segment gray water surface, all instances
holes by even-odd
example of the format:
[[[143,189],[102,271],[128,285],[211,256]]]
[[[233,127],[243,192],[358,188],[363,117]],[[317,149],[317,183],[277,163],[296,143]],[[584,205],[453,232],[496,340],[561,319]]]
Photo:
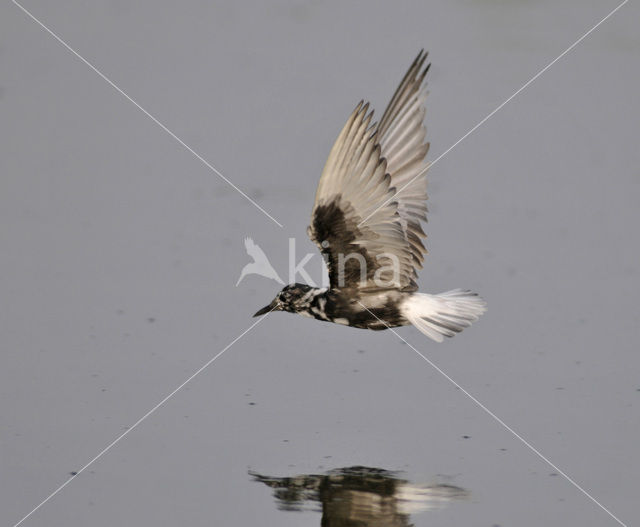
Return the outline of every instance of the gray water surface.
[[[289,237],[295,237],[297,259],[316,250],[305,234],[317,181],[332,142],[357,101],[368,98],[380,114],[411,60],[423,46],[431,52],[427,122],[432,161],[613,9],[617,2],[589,1],[275,2],[223,3],[23,0],[25,7],[282,224],[275,224],[11,2],[0,4],[0,417],[0,508],[3,524],[12,526],[70,477],[75,479],[27,520],[23,526],[212,525],[320,525],[321,511],[280,511],[269,489],[250,474],[272,478],[319,477],[354,466],[382,469],[413,485],[447,485],[466,490],[466,498],[407,517],[415,526],[618,525],[609,515],[559,473],[560,469],[627,525],[638,524],[637,494],[640,459],[639,248],[640,196],[638,3],[629,2],[440,161],[430,171],[428,260],[420,276],[420,289],[434,293],[461,286],[480,292],[490,309],[472,328],[438,346],[411,327],[397,332],[556,466],[549,465],[391,332],[368,332],[279,313],[267,317],[82,473],[71,476],[257,320],[250,316],[272,299],[280,285],[253,275],[235,285],[247,258],[243,238],[252,236],[284,278],[287,273]],[[319,282],[323,263],[316,253],[306,269]]]

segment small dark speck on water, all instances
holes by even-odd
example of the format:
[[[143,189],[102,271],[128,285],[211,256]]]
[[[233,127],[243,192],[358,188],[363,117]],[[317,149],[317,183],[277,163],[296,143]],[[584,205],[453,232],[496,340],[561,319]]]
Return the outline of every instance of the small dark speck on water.
[[[558,474],[556,473],[551,473],[548,475],[553,477],[558,476]]]
[[[365,353],[365,350],[361,349],[358,349],[357,352],[360,353]]]
[[[498,450],[505,452],[503,451],[507,451],[507,449],[505,448],[501,448]]]
[[[252,406],[256,405],[256,403],[254,402],[249,402],[248,404]]]
[[[76,471],[72,471],[68,473],[72,476],[75,476],[79,473]]]
[[[289,440],[287,439],[283,439],[282,442],[289,442]]]
[[[147,319],[148,323],[153,323],[157,320],[153,317],[150,317]]]
[[[465,435],[461,436],[465,439],[468,439],[472,437],[468,435],[467,435]]]

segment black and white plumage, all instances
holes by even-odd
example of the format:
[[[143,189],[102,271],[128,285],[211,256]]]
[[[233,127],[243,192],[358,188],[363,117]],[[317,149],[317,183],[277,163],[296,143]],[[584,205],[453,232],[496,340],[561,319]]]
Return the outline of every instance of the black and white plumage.
[[[369,103],[359,103],[344,126],[331,150],[318,185],[308,234],[321,251],[329,270],[329,288],[319,289],[300,284],[287,285],[269,305],[259,311],[256,316],[275,310],[283,310],[353,327],[377,330],[412,324],[433,340],[442,341],[444,336],[450,337],[467,327],[485,311],[485,302],[474,293],[458,289],[436,295],[417,293],[417,270],[421,268],[426,250],[423,241],[426,236],[420,224],[426,221],[427,182],[425,158],[429,148],[424,125],[426,91],[425,78],[430,65],[426,63],[427,54],[421,51],[402,80],[378,124],[372,124],[373,111],[369,111]]]

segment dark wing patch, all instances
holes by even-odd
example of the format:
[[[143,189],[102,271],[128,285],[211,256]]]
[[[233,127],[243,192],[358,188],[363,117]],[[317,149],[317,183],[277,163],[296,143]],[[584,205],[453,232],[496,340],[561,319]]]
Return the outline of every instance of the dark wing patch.
[[[343,203],[339,195],[333,200],[326,204],[321,204],[314,209],[311,228],[309,234],[319,247],[328,268],[331,288],[353,288],[357,289],[362,282],[372,278],[378,265],[364,247],[354,243],[362,234],[357,226],[359,217],[349,210],[350,205]]]

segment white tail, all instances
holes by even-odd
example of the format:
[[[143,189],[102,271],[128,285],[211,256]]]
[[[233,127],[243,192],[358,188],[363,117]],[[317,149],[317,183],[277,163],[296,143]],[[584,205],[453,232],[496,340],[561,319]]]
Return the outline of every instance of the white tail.
[[[442,342],[444,337],[452,337],[477,320],[486,310],[486,302],[475,293],[467,290],[457,289],[435,295],[420,293],[413,293],[402,305],[402,314],[416,327],[423,333],[437,342]]]

